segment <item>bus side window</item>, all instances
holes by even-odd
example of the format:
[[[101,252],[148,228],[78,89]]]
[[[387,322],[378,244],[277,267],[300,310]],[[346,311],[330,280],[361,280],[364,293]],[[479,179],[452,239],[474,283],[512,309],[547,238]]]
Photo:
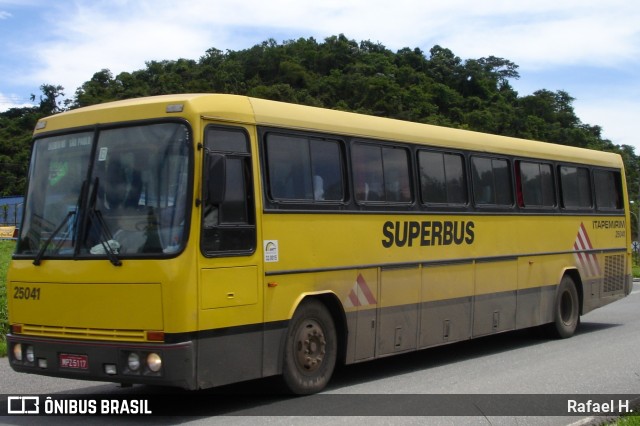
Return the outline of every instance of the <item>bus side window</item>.
[[[410,182],[409,163],[409,153],[405,148],[384,146],[365,143],[355,143],[352,148],[352,163],[355,198],[357,202],[365,204],[369,202],[379,202],[391,204],[409,203],[413,200]]]
[[[596,205],[599,210],[618,210],[623,209],[622,198],[622,192],[621,175],[619,171],[594,170],[594,176]]]
[[[474,156],[471,160],[474,201],[476,205],[484,206],[507,207],[513,205],[513,198],[511,182],[511,176],[509,170],[509,162],[504,159]]]
[[[384,200],[384,185],[383,180],[382,157],[380,147],[373,145],[357,144],[352,147],[352,156],[354,189],[356,200],[360,202],[367,202]]]
[[[434,151],[419,151],[418,155],[422,201],[424,204],[461,206],[467,204],[467,192],[464,171],[464,160],[463,156],[459,154],[438,152]]]
[[[216,170],[214,177],[206,174],[210,171],[204,168],[203,182],[207,183],[211,179],[222,179],[224,188],[222,197],[211,197],[203,196],[201,249],[205,254],[216,255],[240,254],[255,251],[256,242],[255,221],[251,169],[251,157],[246,133],[242,129],[222,128],[210,126],[206,128],[205,139],[205,152],[217,153],[216,161],[224,162],[224,166],[210,169],[212,174]]]
[[[562,201],[562,207],[570,209],[591,209],[593,206],[591,190],[590,174],[589,169],[585,167],[567,166],[560,166],[560,182]]]
[[[310,138],[306,136],[286,135],[275,133],[268,133],[265,143],[267,160],[268,187],[270,198],[277,201],[303,203],[324,202],[337,202],[344,200],[344,168],[342,151],[339,142],[334,140]]]
[[[408,150],[401,148],[382,147],[382,152],[386,201],[394,203],[407,203],[412,201],[412,197],[411,190],[409,173]]]
[[[344,182],[343,173],[344,167],[342,153],[340,145],[337,141],[327,140],[310,140],[310,150],[312,162],[311,166],[314,182],[314,201],[342,201],[344,198]]]
[[[552,165],[547,163],[524,161],[516,161],[516,167],[518,190],[518,203],[520,207],[531,208],[552,208],[556,206],[554,177],[552,171]]]
[[[308,142],[307,138],[275,134],[269,134],[267,140],[267,152],[271,195],[273,199],[282,200],[309,200],[313,198],[313,184],[310,173],[311,169]]]

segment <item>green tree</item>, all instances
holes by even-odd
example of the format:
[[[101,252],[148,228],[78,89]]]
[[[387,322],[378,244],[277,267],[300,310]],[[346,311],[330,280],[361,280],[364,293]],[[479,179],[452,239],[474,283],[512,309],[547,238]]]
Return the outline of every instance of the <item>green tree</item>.
[[[449,49],[436,45],[426,53],[418,48],[405,47],[394,53],[381,43],[368,40],[358,42],[340,34],[319,41],[313,38],[300,38],[279,43],[271,39],[242,50],[224,52],[214,47],[208,49],[198,60],[182,59],[145,62],[145,68],[122,72],[115,76],[108,68],[98,71],[75,91],[73,99],[65,100],[62,86],[42,85],[38,106],[31,108],[10,110],[0,114],[0,193],[7,194],[23,191],[32,129],[39,117],[74,108],[120,99],[181,92],[209,92],[230,93],[343,110],[537,140],[621,153],[627,167],[627,178],[630,188],[638,188],[638,159],[632,147],[616,145],[603,137],[601,126],[582,123],[573,109],[574,98],[564,91],[551,91],[543,88],[523,98],[511,86],[512,81],[519,78],[518,65],[507,59],[493,56],[465,59],[458,57]]]
[[[0,113],[0,195],[5,196],[23,194],[25,190],[30,151],[30,144],[33,130],[38,120],[42,117],[64,111],[69,101],[60,100],[64,95],[62,86],[42,85],[40,88],[42,93],[39,97],[39,106],[35,107],[13,108]],[[32,102],[36,100],[36,95],[31,95]]]
[[[39,106],[38,111],[45,115],[50,115],[64,111],[68,107],[71,102],[70,100],[58,100],[59,97],[63,97],[66,95],[63,93],[64,87],[57,85],[43,84],[45,85],[40,86],[42,93],[39,97]],[[36,94],[31,94],[31,101],[35,101],[36,97]]]
[[[102,69],[101,71],[95,73],[90,80],[82,84],[82,86],[76,90],[74,106],[77,107],[92,105],[119,99],[119,93],[123,90],[117,90],[119,85],[114,79],[110,70],[106,69]]]

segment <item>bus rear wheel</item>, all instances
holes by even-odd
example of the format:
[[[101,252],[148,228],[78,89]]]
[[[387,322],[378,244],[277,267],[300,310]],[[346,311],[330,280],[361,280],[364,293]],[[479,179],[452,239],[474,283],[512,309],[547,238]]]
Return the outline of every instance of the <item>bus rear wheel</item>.
[[[301,395],[319,392],[326,386],[330,379],[335,367],[337,356],[337,340],[334,322],[329,312],[321,302],[311,299],[303,302],[296,311],[290,323],[287,335],[283,357],[283,378],[286,386],[292,393]]]
[[[554,322],[549,324],[551,335],[557,338],[568,338],[574,335],[579,323],[580,317],[580,310],[578,293],[573,279],[568,275],[563,277],[559,286],[554,305]]]

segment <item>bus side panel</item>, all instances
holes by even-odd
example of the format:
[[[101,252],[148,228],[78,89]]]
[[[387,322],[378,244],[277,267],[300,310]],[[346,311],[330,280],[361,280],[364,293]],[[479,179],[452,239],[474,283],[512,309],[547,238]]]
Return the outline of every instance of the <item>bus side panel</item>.
[[[516,314],[516,293],[514,289],[517,282],[517,262],[513,259],[503,261],[479,262],[475,264],[475,296],[474,303],[473,336],[480,336],[502,331],[515,330]]]
[[[572,259],[570,255],[548,255],[544,256],[533,256],[518,258],[518,280],[516,326],[519,329],[545,324],[553,321],[553,313],[556,289],[561,277],[560,272],[566,269],[567,265],[571,265]]]
[[[415,266],[407,268],[382,269],[381,273],[380,310],[381,314],[378,334],[377,355],[382,356],[417,348],[418,309],[420,297],[420,268]]]
[[[428,266],[423,268],[422,279],[422,298],[423,302],[421,306],[419,347],[423,348],[471,338],[473,281],[473,262],[468,262],[463,264],[451,264],[436,266]]]
[[[354,285],[345,299],[345,304],[349,306],[354,305],[351,312],[347,312],[348,341],[346,362],[350,360],[359,361],[374,358],[375,354],[378,317],[378,307],[377,300],[379,300],[378,293],[378,268],[372,268],[370,269],[361,269],[357,271]]]
[[[624,252],[615,252],[609,253],[598,254],[597,259],[601,276],[594,278],[588,275],[587,271],[583,268],[581,276],[584,281],[584,295],[583,314],[597,308],[608,304],[625,297],[628,293],[632,281],[631,274],[627,271],[630,267],[630,256]]]
[[[239,327],[232,329],[222,330],[218,332],[202,333],[198,340],[198,388],[205,388],[233,383],[262,377],[262,358],[263,336],[262,327]]]
[[[282,373],[282,364],[284,345],[286,340],[288,321],[278,321],[271,323],[266,323],[265,326],[263,341],[264,350],[262,362],[262,376],[265,377],[276,375]]]
[[[200,269],[199,317],[200,331],[197,332],[198,374],[198,383],[200,388],[215,386],[262,377],[263,349],[262,296],[262,287],[259,283],[260,268],[250,264],[251,258],[228,258],[223,260],[219,259],[207,259],[202,262],[211,262],[226,263],[225,267]]]
[[[603,216],[597,217],[582,218],[580,223],[576,224],[577,236],[575,240],[573,262],[580,274],[580,279],[583,285],[584,297],[582,314],[586,313],[624,297],[627,291],[627,283],[631,276],[631,264],[628,223],[628,215],[624,221],[622,216]]]

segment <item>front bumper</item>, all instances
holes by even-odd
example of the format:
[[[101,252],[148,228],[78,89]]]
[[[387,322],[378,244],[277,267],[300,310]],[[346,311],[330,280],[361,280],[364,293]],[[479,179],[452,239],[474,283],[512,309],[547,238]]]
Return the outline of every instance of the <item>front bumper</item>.
[[[196,389],[194,345],[191,341],[170,344],[160,343],[139,343],[66,340],[7,334],[9,364],[13,369],[18,372],[84,380],[103,381],[130,384],[146,384],[174,386],[189,389]],[[160,371],[154,372],[146,365],[146,357],[152,353],[158,354],[162,360]],[[136,370],[130,369],[127,361],[131,353],[138,354],[141,366]],[[13,349],[19,344],[22,349],[22,360],[17,359]],[[26,352],[28,346],[33,354],[32,360],[27,359]],[[77,361],[68,362],[69,357]]]

